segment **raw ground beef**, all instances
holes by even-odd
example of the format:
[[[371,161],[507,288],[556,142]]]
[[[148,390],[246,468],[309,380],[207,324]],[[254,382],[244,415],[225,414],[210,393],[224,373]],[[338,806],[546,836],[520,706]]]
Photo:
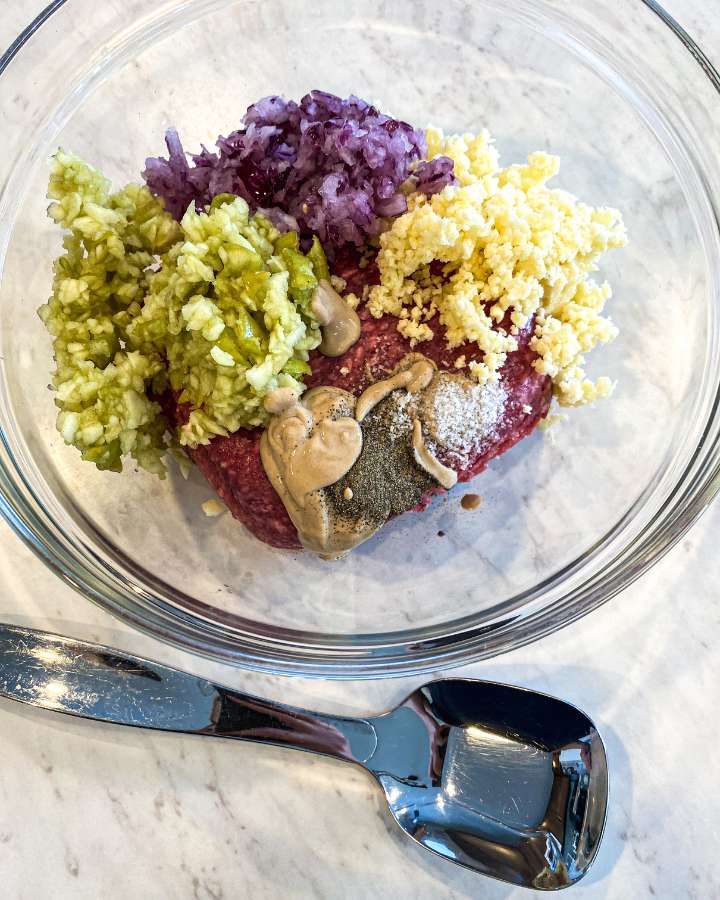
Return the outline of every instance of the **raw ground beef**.
[[[261,461],[259,448],[261,429],[239,431],[227,437],[215,437],[209,445],[190,450],[190,455],[234,517],[241,521],[257,538],[275,547],[289,549],[300,549],[297,533],[280,499],[267,478]],[[551,397],[550,379],[535,372],[531,364],[535,356],[528,346],[532,330],[530,324],[518,337],[519,350],[509,355],[502,371],[502,379],[507,395],[504,411],[495,435],[458,475],[458,482],[466,482],[481,472],[491,460],[507,450],[531,432],[548,411]],[[344,356],[333,359],[314,352],[310,361],[313,371],[306,381],[308,388],[320,385],[336,386],[358,395],[371,384],[387,376],[401,359],[413,349],[397,330],[397,321],[392,315],[374,320],[362,306],[358,311],[362,324],[361,338]],[[439,368],[457,371],[454,367],[455,359],[464,354],[467,363],[482,356],[475,345],[448,350],[441,325],[430,323],[436,335],[432,340],[419,345],[414,349],[433,360]],[[349,260],[344,264],[338,259],[336,271],[348,280],[348,290],[361,291],[363,283],[371,283],[375,275],[372,266],[360,272]],[[182,421],[188,411],[174,405],[171,397],[165,396],[163,405],[171,421]],[[426,507],[432,494],[443,490],[439,488],[426,496],[417,509]]]

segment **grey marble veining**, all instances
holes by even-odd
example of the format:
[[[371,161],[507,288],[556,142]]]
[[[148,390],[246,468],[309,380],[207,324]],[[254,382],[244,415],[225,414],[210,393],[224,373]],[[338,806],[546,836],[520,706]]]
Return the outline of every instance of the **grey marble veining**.
[[[288,752],[180,736],[138,733],[54,716],[0,703],[0,868],[3,899],[21,900],[144,896],[148,900],[228,900],[247,897],[272,900],[279,897],[362,900],[377,898],[520,900],[533,894],[489,882],[433,858],[407,841],[393,825],[369,779],[349,766]],[[712,767],[717,728],[712,712],[720,702],[720,658],[715,649],[720,636],[720,507],[715,506],[687,538],[642,580],[610,604],[552,638],[496,660],[463,669],[462,674],[530,685],[578,703],[597,721],[606,739],[612,773],[612,798],[605,842],[593,871],[573,894],[585,900],[643,900],[715,900],[720,897],[720,875],[716,866],[718,780]],[[3,525],[0,531],[0,573],[4,589],[0,618],[113,644],[264,695],[336,713],[378,712],[407,694],[419,679],[361,684],[329,684],[228,671],[177,652],[126,629],[58,582]],[[720,53],[718,1],[674,0],[665,4],[716,56]],[[0,19],[0,44],[6,44],[41,3],[6,0]],[[208,496],[200,482],[189,485],[200,500]],[[672,210],[667,210],[666,227],[673,229]],[[159,103],[173,104],[170,92]]]

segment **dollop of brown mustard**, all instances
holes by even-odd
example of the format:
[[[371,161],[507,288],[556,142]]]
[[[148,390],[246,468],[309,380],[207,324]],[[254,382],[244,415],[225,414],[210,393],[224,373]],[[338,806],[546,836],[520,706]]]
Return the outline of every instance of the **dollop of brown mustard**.
[[[321,327],[322,341],[318,349],[324,355],[330,357],[340,357],[352,346],[356,343],[360,336],[361,326],[360,320],[355,310],[350,307],[326,280],[321,280],[313,295],[311,302],[311,308]]]
[[[398,365],[392,377],[377,382],[366,389],[358,399],[356,410],[356,418],[360,423],[372,409],[396,389],[404,388],[409,394],[415,394],[427,387],[430,383],[436,370],[435,364],[421,354],[413,353],[405,356]]]
[[[413,422],[412,445],[416,463],[433,477],[443,488],[450,490],[457,482],[457,473],[440,462],[429,449],[425,441],[423,434],[422,424],[419,418],[415,418]]]
[[[354,417],[355,397],[348,392],[332,387],[318,387],[306,392],[300,401],[288,388],[269,392],[265,400],[266,409],[274,415],[261,438],[260,447],[261,459],[268,478],[283,502],[304,547],[325,556],[339,556],[367,537],[360,528],[348,529],[335,523],[323,489],[337,482],[353,465],[360,455],[363,441],[361,429]]]
[[[297,529],[302,545],[328,558],[340,556],[369,538],[390,518],[416,507],[428,492],[439,485],[448,489],[457,482],[457,472],[438,459],[437,452],[455,458],[461,445],[455,427],[442,429],[442,397],[468,399],[468,415],[478,415],[489,403],[482,395],[470,402],[481,387],[460,373],[439,372],[433,362],[419,353],[407,354],[388,377],[374,384],[356,399],[352,394],[334,387],[319,387],[306,392],[300,400],[288,389],[273,390],[266,398],[265,407],[274,415],[260,442],[262,463]],[[465,441],[471,433],[466,429],[461,436]]]

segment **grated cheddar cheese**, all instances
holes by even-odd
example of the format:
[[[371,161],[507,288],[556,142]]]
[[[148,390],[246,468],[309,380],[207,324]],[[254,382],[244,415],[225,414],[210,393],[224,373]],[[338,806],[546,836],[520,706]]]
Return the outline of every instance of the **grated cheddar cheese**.
[[[529,155],[527,164],[501,167],[489,134],[444,136],[440,129],[427,130],[428,158],[445,155],[453,159],[457,183],[430,197],[415,193],[408,198],[408,211],[394,220],[390,229],[381,236],[377,262],[381,282],[369,291],[368,308],[376,318],[388,313],[399,317],[398,330],[415,345],[434,337],[429,322],[437,315],[451,347],[474,341],[484,353],[483,361],[470,363],[469,371],[481,383],[496,380],[509,352],[517,348],[516,334],[535,317],[531,348],[539,355],[533,366],[551,378],[556,398],[561,405],[579,405],[610,394],[613,386],[608,377],[590,381],[584,373],[584,355],[600,343],[612,341],[618,330],[602,312],[612,292],[608,283],[599,284],[591,278],[604,251],[625,246],[627,237],[620,213],[612,208],[592,208],[562,190],[550,189],[545,184],[559,171],[559,158],[540,152]],[[436,271],[438,261],[445,264],[441,275]]]

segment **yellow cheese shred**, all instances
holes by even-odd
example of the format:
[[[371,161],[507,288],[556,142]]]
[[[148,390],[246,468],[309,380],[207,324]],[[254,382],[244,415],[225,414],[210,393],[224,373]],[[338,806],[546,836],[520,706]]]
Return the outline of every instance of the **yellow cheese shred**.
[[[480,383],[496,380],[509,352],[517,348],[516,334],[534,318],[531,347],[538,355],[534,367],[551,378],[555,396],[561,405],[579,405],[610,394],[613,386],[606,376],[591,382],[584,373],[584,355],[598,344],[613,340],[618,329],[602,313],[611,293],[610,285],[592,280],[603,252],[627,244],[626,228],[617,209],[589,207],[565,191],[547,188],[547,183],[559,170],[559,158],[539,151],[530,155],[526,164],[500,168],[496,150],[488,133],[446,136],[432,127],[427,132],[429,159],[443,154],[453,159],[457,182],[432,197],[411,193],[407,212],[394,220],[389,230],[381,235],[377,261],[381,283],[369,290],[368,307],[376,318],[389,313],[399,318],[398,330],[415,345],[434,337],[430,323],[437,314],[450,348],[474,341],[484,353],[482,362],[472,362],[468,369]],[[445,263],[441,274],[430,263]]]

